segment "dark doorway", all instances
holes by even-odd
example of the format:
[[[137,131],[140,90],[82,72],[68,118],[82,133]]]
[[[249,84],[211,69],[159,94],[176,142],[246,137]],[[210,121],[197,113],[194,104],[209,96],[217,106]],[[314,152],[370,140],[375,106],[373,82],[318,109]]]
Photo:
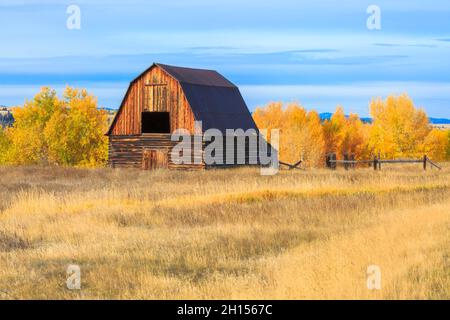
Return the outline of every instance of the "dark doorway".
[[[141,133],[170,133],[170,121],[169,112],[142,112],[142,122]]]

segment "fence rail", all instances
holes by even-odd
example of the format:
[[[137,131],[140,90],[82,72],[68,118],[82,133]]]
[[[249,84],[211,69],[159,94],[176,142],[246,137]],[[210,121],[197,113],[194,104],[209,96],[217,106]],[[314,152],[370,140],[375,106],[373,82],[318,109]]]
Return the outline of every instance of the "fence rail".
[[[296,162],[297,163],[292,164],[280,161],[279,162],[280,165],[284,165],[284,166],[288,167],[289,170],[296,169],[301,169],[300,165],[302,164],[303,160],[300,160]]]
[[[326,158],[326,166],[331,169],[336,169],[336,164],[343,164],[345,169],[354,168],[358,164],[371,164],[375,170],[381,170],[381,165],[384,164],[410,163],[422,163],[424,170],[427,170],[427,164],[432,168],[436,168],[440,170],[442,169],[440,166],[431,160],[425,155],[420,159],[381,159],[380,155],[371,160],[355,160],[353,156],[344,155],[344,160],[336,160],[336,154],[328,154]]]

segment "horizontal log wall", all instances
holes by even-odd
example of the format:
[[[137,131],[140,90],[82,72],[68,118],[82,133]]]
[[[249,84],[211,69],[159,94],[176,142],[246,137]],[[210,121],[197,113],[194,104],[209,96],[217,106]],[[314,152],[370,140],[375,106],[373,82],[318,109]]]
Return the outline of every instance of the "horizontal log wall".
[[[223,136],[223,148],[220,150],[216,150],[216,152],[222,152],[223,162],[222,164],[218,164],[218,163],[210,165],[206,165],[206,168],[213,168],[230,167],[248,165],[259,165],[260,161],[259,160],[259,149],[258,140],[255,140],[256,144],[256,149],[254,145],[250,151],[250,142],[248,138],[245,139],[245,153],[242,154],[242,150],[238,152],[238,146],[237,148],[238,141],[238,137]],[[232,164],[227,163],[227,148],[234,148],[234,153],[235,155]],[[250,159],[256,159],[256,164],[250,164]],[[228,140],[231,145],[227,145],[227,138]],[[209,143],[205,143],[206,147]]]
[[[169,155],[169,169],[197,169],[234,166],[239,166],[236,162],[232,164],[226,164],[226,139],[224,136],[224,145],[221,151],[223,152],[223,164],[215,164],[206,166],[203,161],[203,151],[207,143],[202,142],[202,151],[197,154],[192,153],[192,163],[195,159],[202,164],[176,164],[172,161],[171,154],[171,150],[178,142],[171,141],[171,134],[143,134],[141,135],[119,136],[109,136],[109,165],[114,168],[142,168],[143,153],[145,149],[163,149],[168,151]],[[243,156],[246,165],[248,165],[250,156],[259,156],[256,150],[246,152]],[[246,140],[246,151],[249,147],[249,142]],[[259,164],[259,158],[257,158],[257,164]],[[235,161],[239,157],[235,156]]]
[[[109,165],[114,168],[142,168],[143,151],[146,149],[155,149],[168,150],[169,154],[169,169],[202,169],[205,167],[202,160],[203,156],[202,152],[192,156],[192,162],[197,159],[200,164],[176,164],[173,162],[170,154],[172,149],[177,143],[170,140],[170,134],[144,134],[142,135],[120,136],[109,136]]]

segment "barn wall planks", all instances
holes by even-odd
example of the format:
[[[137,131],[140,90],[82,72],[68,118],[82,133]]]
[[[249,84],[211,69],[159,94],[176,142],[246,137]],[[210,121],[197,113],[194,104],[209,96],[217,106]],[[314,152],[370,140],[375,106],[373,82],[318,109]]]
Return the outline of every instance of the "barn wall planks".
[[[169,158],[168,169],[203,169],[205,166],[202,160],[203,156],[203,152],[202,151],[192,156],[192,163],[195,159],[199,164],[194,163],[190,164],[176,164],[172,161],[171,152],[172,148],[178,143],[170,140],[170,134],[144,134],[140,135],[118,136],[109,136],[109,165],[114,168],[142,168],[144,150],[166,150],[169,154]]]
[[[197,159],[197,163],[187,164],[175,164],[172,159],[171,154],[172,148],[179,142],[171,141],[171,134],[144,134],[140,135],[120,136],[109,136],[109,163],[111,167],[117,168],[121,167],[126,168],[143,168],[143,156],[145,150],[164,150],[168,152],[169,156],[168,168],[173,169],[181,168],[188,169],[199,169],[230,166],[226,162],[226,152],[227,148],[226,137],[224,137],[222,150],[223,154],[223,164],[205,165],[203,158],[204,148],[209,144],[203,140],[200,152],[196,153],[192,152],[191,162]],[[232,160],[235,166],[238,160],[242,160],[248,166],[250,157],[258,159],[256,164],[259,164],[258,148],[249,151],[249,141],[245,140],[245,153],[237,156],[237,147],[234,148],[236,157]],[[230,140],[236,142],[236,138]],[[191,149],[194,150],[193,144]]]
[[[111,135],[139,135],[141,132],[141,113],[144,111],[151,111],[170,112],[170,117],[171,131],[180,128],[187,129],[190,133],[194,133],[194,116],[187,100],[178,81],[169,75],[158,66],[154,66],[141,77],[132,83],[125,98],[112,130]]]

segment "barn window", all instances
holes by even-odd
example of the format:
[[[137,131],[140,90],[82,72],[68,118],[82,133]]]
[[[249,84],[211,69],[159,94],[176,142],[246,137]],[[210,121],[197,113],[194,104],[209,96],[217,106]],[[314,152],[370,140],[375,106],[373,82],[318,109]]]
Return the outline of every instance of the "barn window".
[[[170,121],[169,112],[142,112],[142,128],[141,133],[170,133]]]

